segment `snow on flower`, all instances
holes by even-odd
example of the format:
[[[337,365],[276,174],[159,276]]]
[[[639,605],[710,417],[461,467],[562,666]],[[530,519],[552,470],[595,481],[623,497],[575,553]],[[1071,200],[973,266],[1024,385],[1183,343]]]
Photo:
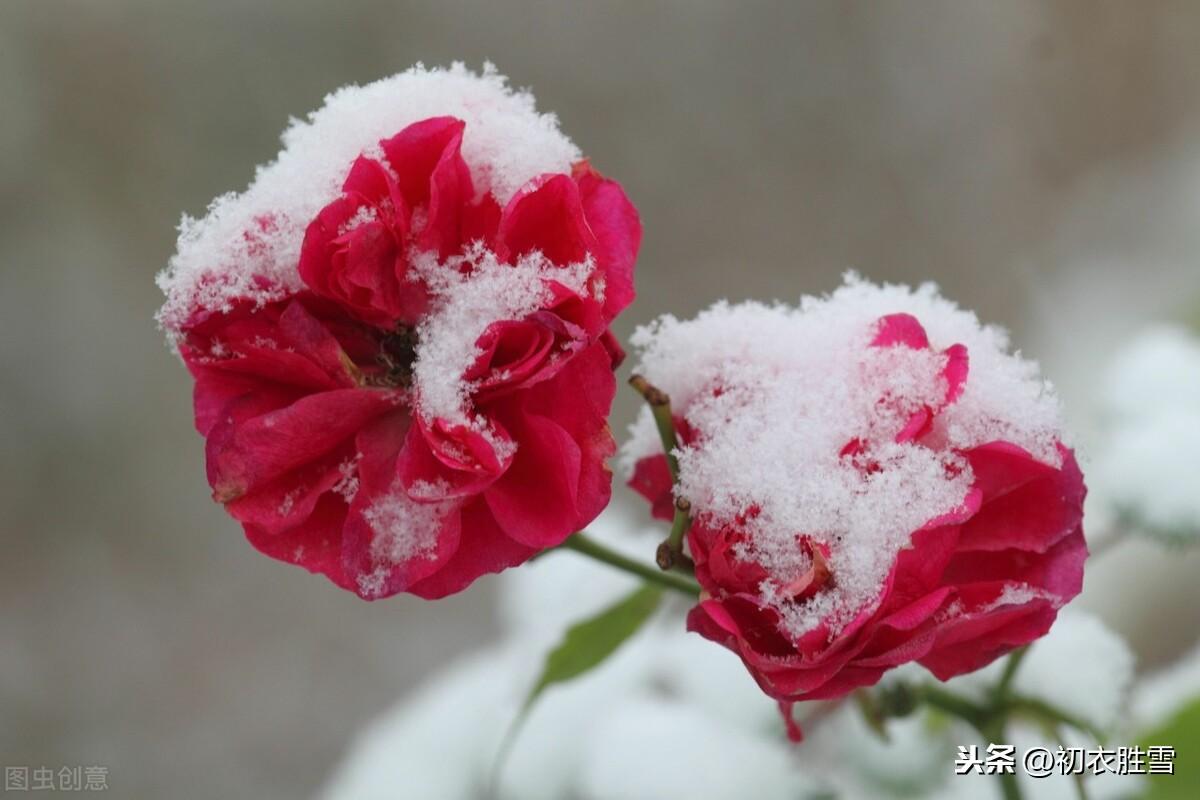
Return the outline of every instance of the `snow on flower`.
[[[360,155],[381,156],[381,141],[418,122],[447,115],[466,123],[461,152],[477,191],[504,205],[527,181],[544,174],[568,173],[581,157],[579,150],[559,129],[555,116],[537,113],[531,93],[511,91],[491,64],[479,75],[458,64],[446,70],[417,67],[367,85],[344,87],[326,97],[324,105],[305,120],[294,120],[283,136],[284,147],[275,161],[258,169],[254,182],[244,192],[217,197],[200,220],[184,216],[176,254],[158,280],[168,299],[158,317],[170,335],[178,335],[197,309],[228,311],[248,298],[264,302],[278,299],[305,288],[296,267],[305,233],[313,219],[340,194],[350,166]]]
[[[618,184],[596,173],[528,93],[512,91],[490,65],[479,75],[458,65],[446,70],[414,69],[363,87],[342,88],[305,122],[293,122],[277,160],[261,169],[247,191],[218,197],[201,220],[184,220],[175,257],[159,279],[167,298],[158,318],[195,378],[196,425],[207,441],[208,474],[215,498],[242,524],[251,543],[269,555],[304,566],[369,599],[406,591],[433,598],[460,590],[480,575],[513,566],[585,525],[608,503],[611,482],[604,461],[615,449],[605,422],[615,389],[612,371],[623,355],[608,331],[609,322],[633,299],[633,267],[640,240],[639,218]]]
[[[1072,453],[1062,444],[1058,401],[1033,364],[1008,352],[1007,336],[940,297],[934,287],[875,286],[853,276],[828,298],[804,298],[799,307],[719,304],[688,323],[667,316],[634,335],[642,356],[637,371],[671,396],[680,434],[678,496],[690,502],[693,521],[687,540],[707,596],[689,617],[690,628],[737,651],[766,692],[783,701],[831,697],[874,682],[890,667],[916,659],[943,679],[981,666],[1046,632],[1061,605],[1079,592],[1086,549],[1080,525],[1084,486]],[[648,414],[635,425],[623,458],[632,485],[649,499],[660,517],[670,508],[671,486]]]

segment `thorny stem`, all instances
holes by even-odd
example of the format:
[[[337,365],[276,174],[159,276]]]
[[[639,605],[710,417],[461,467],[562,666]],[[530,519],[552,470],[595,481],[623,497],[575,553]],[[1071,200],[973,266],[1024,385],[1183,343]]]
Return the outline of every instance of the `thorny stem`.
[[[679,480],[679,466],[675,451],[678,445],[678,441],[668,395],[653,385],[643,376],[634,374],[628,382],[643,398],[650,407],[663,448],[673,486],[677,485]],[[660,545],[656,554],[656,562],[664,572],[682,566],[690,568],[683,550],[684,537],[690,525],[690,505],[686,499],[678,498],[675,504],[675,510],[669,535]]]
[[[670,399],[667,394],[651,384],[643,376],[634,374],[628,382],[644,399],[651,409],[667,460],[673,485],[678,482],[679,468],[674,452],[677,446],[677,438],[670,406]]]
[[[656,554],[656,561],[659,567],[664,570],[681,567],[691,570],[692,566],[689,559],[683,554],[683,541],[690,524],[690,504],[685,498],[678,498],[675,503],[675,509],[670,532],[667,539],[661,543]]]
[[[661,571],[623,555],[592,539],[583,533],[575,533],[560,546],[582,554],[613,567],[635,575],[647,581],[686,595],[692,600],[696,599],[701,591],[700,585],[693,579],[678,573]]]

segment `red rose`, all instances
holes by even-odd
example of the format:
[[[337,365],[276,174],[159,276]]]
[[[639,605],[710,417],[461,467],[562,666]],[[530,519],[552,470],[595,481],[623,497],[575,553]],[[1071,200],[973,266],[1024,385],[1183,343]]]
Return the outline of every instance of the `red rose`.
[[[607,325],[633,298],[633,268],[641,233],[637,214],[619,186],[580,162],[572,174],[545,174],[524,184],[502,207],[490,191],[479,193],[460,151],[466,123],[440,116],[410,125],[380,144],[381,159],[361,156],[350,167],[340,196],[325,206],[307,228],[297,266],[306,289],[266,303],[253,297],[195,313],[180,329],[180,352],[194,377],[196,425],[207,441],[208,476],[215,497],[242,524],[251,543],[264,553],[319,573],[369,599],[407,591],[430,599],[459,591],[483,574],[502,570],[560,542],[592,520],[610,500],[610,475],[604,462],[615,450],[606,422],[614,392],[613,369],[623,356]]]
[[[686,537],[704,597],[688,616],[689,629],[736,652],[765,692],[785,704],[801,700],[835,698],[878,681],[887,669],[915,660],[942,680],[980,668],[1001,655],[1046,634],[1060,607],[1080,591],[1086,548],[1081,523],[1085,486],[1072,452],[1058,443],[1059,463],[1048,463],[1014,443],[998,440],[959,449],[951,447],[937,421],[960,400],[968,380],[968,353],[960,344],[935,353],[922,326],[908,313],[880,318],[871,346],[929,353],[941,363],[940,392],[931,402],[906,405],[901,391],[877,398],[876,411],[891,425],[845,441],[838,456],[867,480],[886,470],[873,435],[889,448],[896,444],[948,455],[946,481],[967,465],[972,476],[964,500],[909,532],[909,543],[894,555],[882,581],[859,606],[828,614],[800,631],[783,619],[792,609],[815,608],[839,586],[839,569],[828,561],[835,537],[824,531],[793,531],[794,560],[808,566],[782,582],[746,550],[760,508],[750,504],[737,519],[717,523],[701,510]],[[629,484],[652,503],[656,517],[670,517],[672,485],[663,455],[638,459]],[[686,484],[689,452],[704,451],[710,431],[692,429],[686,423],[693,397],[675,408],[684,453],[681,462]],[[705,498],[688,498],[703,509]]]

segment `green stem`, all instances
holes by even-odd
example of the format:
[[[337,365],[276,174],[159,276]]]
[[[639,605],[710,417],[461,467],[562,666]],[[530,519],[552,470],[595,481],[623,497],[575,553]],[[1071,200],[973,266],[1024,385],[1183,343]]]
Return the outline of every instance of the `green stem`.
[[[1010,689],[1018,669],[1023,660],[1029,652],[1029,644],[1014,651],[1008,658],[1005,664],[1003,672],[994,691],[994,695],[997,706],[1003,706],[1007,701]]]
[[[633,375],[629,381],[630,385],[641,394],[650,407],[668,463],[669,470],[673,485],[678,482],[679,466],[674,452],[677,446],[677,437],[670,405],[670,399],[667,394],[651,384],[642,375]]]
[[[1063,735],[1061,730],[1057,725],[1046,723],[1043,728],[1047,735],[1056,740],[1061,747],[1065,749],[1068,745],[1066,740]],[[1073,776],[1076,786],[1079,800],[1089,800],[1089,793],[1087,788],[1084,774],[1079,772],[1073,772]]]
[[[682,498],[676,501],[672,525],[668,538],[661,543],[656,554],[656,562],[662,570],[684,567],[687,571],[691,571],[690,560],[683,555],[683,545],[684,537],[690,525],[690,504]]]
[[[987,725],[989,714],[986,708],[933,685],[925,685],[917,688],[917,699],[926,704],[965,721],[978,729]]]
[[[985,740],[991,743],[1004,743],[1006,738],[1006,717],[1002,709],[997,709],[986,723],[977,729]],[[1021,800],[1022,796],[1015,769],[1012,773],[999,770],[996,774],[1000,781],[1002,793],[1005,800]]]
[[[992,743],[1003,743],[1005,738],[1006,709],[1002,706],[986,707],[960,697],[933,685],[926,685],[918,689],[918,697],[929,705],[965,721],[978,731],[985,741]],[[1021,800],[1021,792],[1015,773],[1000,772],[996,774],[1000,780],[1003,797],[1007,800]]]
[[[575,533],[560,546],[582,554],[613,567],[635,575],[647,581],[686,595],[694,601],[702,591],[700,585],[692,578],[673,572],[665,572],[627,557],[590,538],[582,533]]]
[[[893,689],[891,695],[884,695],[883,716],[900,716],[911,710],[912,703],[921,702],[964,721],[976,729],[986,742],[1001,743],[1005,741],[1008,722],[1014,715],[1021,715],[1032,719],[1056,735],[1060,724],[1065,724],[1084,731],[1102,739],[1102,734],[1086,722],[1073,716],[1050,704],[1036,699],[1013,694],[1012,690],[1017,672],[1030,650],[1027,646],[1014,651],[1005,664],[999,680],[986,698],[979,702],[964,698],[933,684],[924,684],[900,691]],[[1021,800],[1021,791],[1016,774],[1002,771],[997,773],[1005,800]],[[1080,781],[1079,788],[1081,797],[1086,798],[1086,790]]]
[[[640,375],[633,375],[628,382],[640,394],[650,407],[666,458],[673,487],[677,487],[679,480],[679,465],[675,452],[678,442],[669,396]],[[690,524],[690,505],[686,499],[678,498],[675,505],[675,510],[669,535],[660,545],[656,553],[656,563],[665,571],[687,564],[683,551],[684,536]]]
[[[1022,800],[1022,795],[1018,781],[1017,775],[1013,772],[998,771],[997,775],[1000,780],[1003,797],[1007,800]]]
[[[1027,716],[1039,722],[1045,722],[1062,723],[1082,731],[1094,737],[1098,742],[1102,742],[1106,738],[1104,732],[1089,723],[1046,702],[1032,698],[1017,696],[1009,699],[1005,707],[1007,711]]]

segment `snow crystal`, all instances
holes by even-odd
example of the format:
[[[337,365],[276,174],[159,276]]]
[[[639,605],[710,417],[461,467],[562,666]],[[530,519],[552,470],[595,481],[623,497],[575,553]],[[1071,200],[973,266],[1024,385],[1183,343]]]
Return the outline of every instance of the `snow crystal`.
[[[295,502],[304,491],[304,487],[301,486],[291,490],[285,494],[277,510],[278,515],[285,517],[289,515],[293,509]]]
[[[467,400],[475,387],[462,378],[481,352],[476,342],[492,323],[504,320],[521,320],[553,299],[548,281],[553,280],[582,296],[588,296],[588,280],[595,268],[590,260],[566,267],[557,267],[535,250],[511,265],[499,262],[494,254],[477,246],[462,258],[473,266],[465,275],[451,264],[439,264],[429,253],[417,260],[417,268],[435,297],[434,306],[418,327],[417,357],[413,369],[419,411],[426,420],[440,418],[453,423],[470,424]]]
[[[1034,600],[1050,600],[1057,608],[1061,603],[1061,598],[1052,592],[1020,582],[1010,582],[1005,585],[999,595],[990,603],[979,611],[984,612],[1007,606],[1023,606]]]
[[[438,534],[443,519],[449,510],[450,502],[421,502],[411,497],[397,481],[392,488],[363,511],[363,517],[373,532],[370,555],[377,566],[374,571],[359,578],[360,589],[365,596],[378,596],[384,588],[384,582],[392,567],[417,559],[432,559],[436,555]]]
[[[740,555],[764,565],[769,576],[762,586],[763,600],[779,608],[786,627],[797,636],[827,618],[835,629],[873,601],[898,552],[909,544],[912,531],[960,507],[974,479],[968,464],[955,450],[1002,439],[1023,447],[1044,462],[1059,465],[1060,409],[1052,388],[1038,377],[1038,365],[1009,353],[1007,335],[939,296],[935,287],[876,286],[850,274],[841,288],[825,298],[804,297],[799,306],[719,303],[687,323],[668,316],[636,331],[632,341],[642,354],[636,371],[672,397],[672,409],[703,435],[702,440],[677,450],[681,472],[679,492],[710,525],[736,524],[750,533]],[[923,445],[893,442],[894,433],[922,406],[939,407],[947,391],[944,349],[962,343],[969,350],[969,377],[956,401],[941,411]],[[829,546],[833,581],[808,601],[784,601],[787,589],[812,566],[808,548],[796,546],[800,534]],[[881,316],[910,313],[925,327],[931,348],[871,347]],[[641,457],[658,451],[658,439],[646,408],[622,453],[626,472]],[[863,452],[843,458],[843,449],[854,440],[863,444]]]
[[[478,74],[457,63],[447,69],[427,69],[419,65],[403,73],[362,86],[347,86],[327,96],[323,107],[302,120],[294,120],[282,136],[283,148],[274,162],[260,168],[246,191],[218,196],[201,219],[183,217],[176,253],[157,281],[168,297],[157,318],[172,338],[195,310],[228,310],[233,300],[244,298],[267,302],[285,297],[302,286],[296,267],[305,228],[322,208],[337,197],[351,163],[359,154],[378,155],[378,142],[423,119],[449,114],[466,122],[462,151],[479,193],[490,191],[502,205],[528,180],[545,172],[565,173],[581,156],[575,145],[560,132],[555,116],[537,113],[531,93],[513,90],[490,63]]]
[[[332,491],[342,496],[347,503],[352,502],[357,493],[360,484],[357,472],[358,466],[361,459],[361,453],[357,453],[351,458],[345,460],[338,465],[339,479],[332,487]]]

